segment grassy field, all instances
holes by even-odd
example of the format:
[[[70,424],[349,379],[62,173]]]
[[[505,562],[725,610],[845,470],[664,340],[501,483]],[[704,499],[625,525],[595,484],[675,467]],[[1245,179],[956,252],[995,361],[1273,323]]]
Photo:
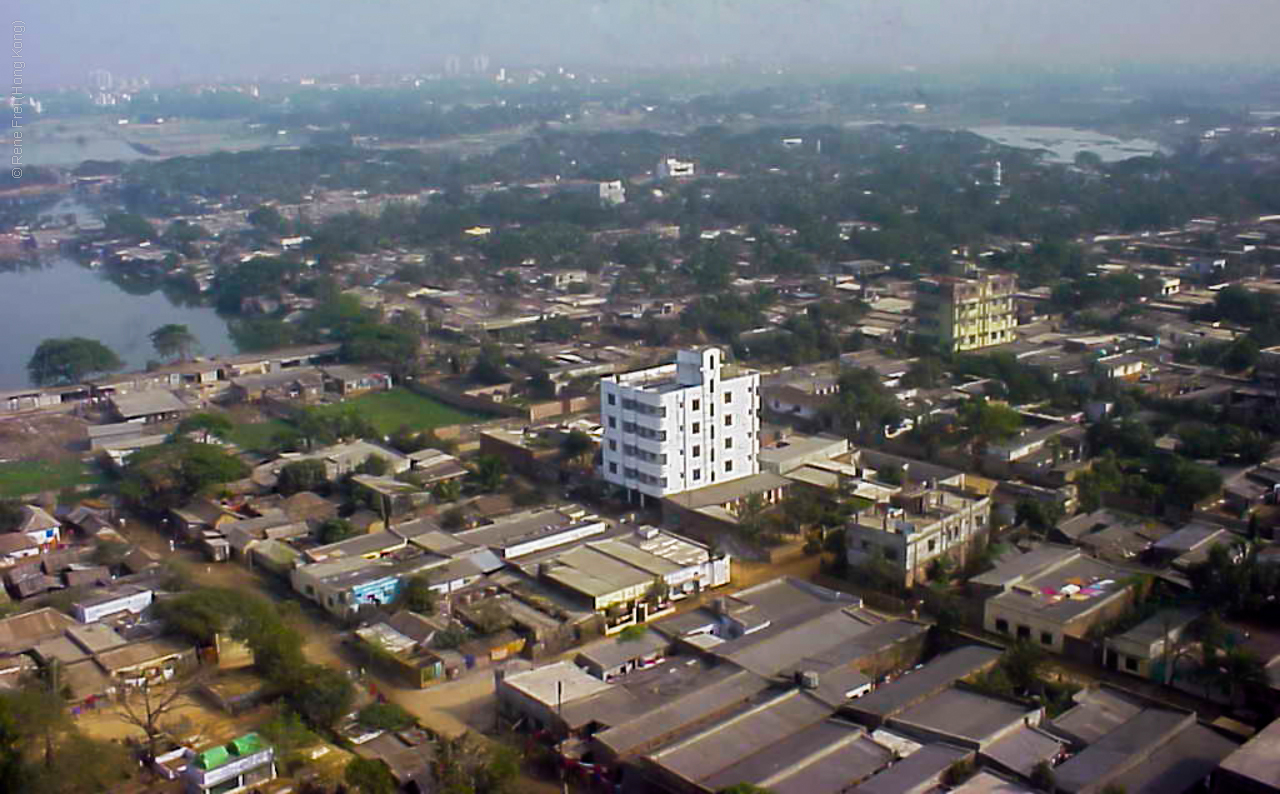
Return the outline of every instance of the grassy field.
[[[19,461],[0,464],[0,497],[16,497],[41,491],[55,491],[79,485],[101,483],[104,479],[92,468],[79,460],[72,460],[54,463],[39,461],[29,462]]]
[[[481,418],[454,408],[432,399],[397,387],[389,391],[363,395],[335,405],[324,407],[324,411],[354,410],[371,422],[380,433],[389,434],[406,425],[416,430],[474,422]]]
[[[227,439],[246,451],[269,452],[273,447],[272,441],[278,433],[290,431],[291,427],[288,423],[277,419],[271,419],[260,422],[236,424]]]
[[[388,435],[406,425],[418,430],[477,421],[481,417],[458,410],[430,398],[397,388],[387,392],[368,394],[321,408],[322,412],[335,413],[341,411],[354,410],[369,420],[381,434]],[[278,433],[290,431],[291,425],[283,420],[272,419],[259,422],[243,422],[235,425],[228,440],[247,451],[270,452],[273,446],[272,441]]]

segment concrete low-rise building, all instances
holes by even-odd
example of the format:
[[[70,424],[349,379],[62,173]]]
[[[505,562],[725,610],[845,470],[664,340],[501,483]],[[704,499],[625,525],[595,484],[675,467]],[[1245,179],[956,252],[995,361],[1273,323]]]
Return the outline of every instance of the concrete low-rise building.
[[[1150,618],[1119,635],[1107,638],[1104,642],[1103,664],[1109,669],[1118,670],[1140,677],[1164,681],[1175,672],[1168,667],[1176,662],[1175,655],[1179,643],[1188,633],[1193,624],[1204,614],[1203,610],[1191,608],[1161,610]]]
[[[239,794],[276,778],[274,748],[268,744],[256,733],[248,733],[225,744],[220,744],[198,751],[186,751],[187,765],[182,774],[187,794]]]
[[[170,421],[178,418],[191,411],[191,407],[174,393],[163,389],[113,395],[110,399],[112,407],[120,422],[148,424]]]
[[[992,588],[1000,593],[987,599],[984,606],[983,626],[988,631],[1032,643],[1050,652],[1063,653],[1067,642],[1083,639],[1091,627],[1120,616],[1129,608],[1133,598],[1127,583],[1131,572],[1085,556],[1078,549],[1050,547],[1033,555],[1025,555],[982,575],[979,584]]]
[[[290,453],[255,468],[251,476],[256,484],[269,488],[275,488],[281,470],[289,464],[307,460],[318,460],[324,464],[328,481],[333,481],[356,471],[358,467],[371,457],[380,457],[386,462],[388,475],[392,476],[408,471],[411,467],[411,460],[403,454],[389,447],[363,440],[355,440],[299,454]]]
[[[1214,775],[1213,793],[1218,794],[1280,794],[1280,720],[1276,720],[1255,735],[1242,746],[1235,750],[1223,760]]]
[[[421,575],[428,579],[431,589],[441,594],[452,593],[480,580],[485,573],[469,558],[452,559],[413,551],[400,560],[393,557],[372,560],[357,556],[300,566],[291,571],[291,582],[294,590],[338,618],[347,619],[357,616],[363,606],[385,606],[395,603],[409,577]]]
[[[677,601],[729,583],[731,575],[730,555],[713,555],[706,546],[652,527],[640,527],[632,533],[593,540],[521,566],[527,574],[552,583],[605,616],[605,633],[613,633],[669,612]]]
[[[136,615],[148,608],[154,600],[154,590],[136,585],[124,585],[116,588],[104,589],[90,593],[82,599],[75,602],[71,608],[72,615],[82,623],[90,624],[125,611]]]
[[[852,566],[860,566],[882,559],[887,570],[894,571],[902,587],[909,588],[927,579],[931,564],[944,559],[954,566],[963,566],[971,556],[985,548],[990,528],[991,498],[948,487],[926,486],[895,494],[890,500],[858,513],[845,527],[847,561]]]

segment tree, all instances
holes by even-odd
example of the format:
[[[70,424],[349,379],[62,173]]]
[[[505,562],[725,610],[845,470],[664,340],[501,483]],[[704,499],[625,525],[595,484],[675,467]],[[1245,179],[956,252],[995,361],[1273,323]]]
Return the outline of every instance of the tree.
[[[482,490],[492,492],[499,490],[505,481],[507,470],[506,460],[496,455],[486,454],[478,457],[475,462],[473,473],[477,483]]]
[[[18,690],[4,697],[26,744],[40,743],[43,753],[42,762],[45,770],[55,769],[54,749],[62,737],[73,728],[59,679],[62,663],[55,661],[44,670],[41,677],[29,680]]]
[[[1048,794],[1052,794],[1056,789],[1056,777],[1051,766],[1048,761],[1042,760],[1033,767],[1029,780],[1032,786],[1038,790]]]
[[[1020,641],[1006,649],[1000,660],[1000,666],[1012,684],[1019,689],[1026,691],[1040,687],[1040,673],[1047,660],[1043,650],[1027,642]]]
[[[948,786],[956,787],[961,785],[971,778],[976,773],[977,769],[973,761],[968,759],[961,759],[951,764],[943,773],[941,777],[941,782]]]
[[[1230,703],[1234,706],[1240,704],[1244,701],[1243,695],[1247,695],[1251,691],[1259,691],[1268,684],[1265,666],[1256,654],[1245,648],[1233,647],[1220,657],[1216,665],[1215,672],[1221,687],[1228,695]]]
[[[882,377],[873,369],[849,369],[842,372],[839,378],[839,393],[827,410],[828,414],[848,437],[860,436],[870,440],[878,440],[885,426],[896,424],[902,415],[900,402],[892,392],[884,386]]]
[[[163,732],[160,722],[177,710],[191,703],[190,696],[204,680],[196,675],[165,680],[158,680],[146,678],[125,697],[119,701],[120,709],[116,714],[118,718],[142,731],[146,737],[146,759],[154,758],[157,741]]]
[[[277,478],[277,488],[282,495],[289,496],[300,492],[313,490],[328,482],[328,476],[327,469],[323,461],[312,459],[290,462],[282,468]]]
[[[131,455],[124,469],[119,492],[127,501],[139,508],[154,512],[176,506],[215,486],[244,478],[249,474],[249,466],[220,447],[183,440],[179,440],[140,450]]]
[[[520,765],[520,755],[514,748],[499,742],[490,742],[468,733],[454,738],[442,738],[438,741],[433,776],[438,790],[445,794],[505,794],[519,775]]]
[[[29,775],[24,763],[22,747],[22,738],[16,716],[7,698],[0,697],[0,790],[9,791],[26,791],[29,784]]]
[[[648,633],[648,627],[643,625],[632,625],[624,628],[618,635],[618,642],[631,642],[643,639]]]
[[[230,419],[221,414],[203,412],[190,415],[181,420],[173,434],[176,439],[188,434],[197,432],[201,434],[200,442],[207,444],[211,436],[225,441],[232,431],[234,426]]]
[[[420,574],[409,577],[400,596],[402,605],[407,609],[413,612],[426,615],[434,614],[436,609],[437,594],[431,587],[430,580],[425,575]]]
[[[276,234],[283,234],[287,229],[287,220],[273,207],[266,205],[260,205],[246,215],[246,220],[255,227]]]
[[[109,348],[98,341],[80,337],[53,338],[42,341],[27,364],[27,371],[32,382],[38,386],[79,383],[89,374],[112,371],[125,366],[120,358]]]
[[[83,794],[87,792],[100,792],[117,791],[130,786],[129,782],[137,766],[136,760],[125,746],[112,741],[94,739],[72,728],[61,739],[55,749],[52,766],[30,770],[26,784],[20,788],[4,790],[22,791],[26,794]]]
[[[397,731],[406,729],[414,725],[416,718],[397,703],[386,703],[372,703],[362,708],[357,715],[360,723],[368,727],[390,731]]]
[[[0,532],[8,532],[17,528],[23,519],[24,513],[22,502],[16,499],[0,499]]]
[[[756,539],[761,535],[764,529],[764,519],[768,504],[760,493],[751,493],[742,500],[737,511],[737,526],[744,536],[750,539]]]
[[[192,349],[199,343],[186,324],[171,324],[161,326],[149,334],[152,345],[158,355],[166,359],[178,358],[184,360],[190,357]]]
[[[579,462],[589,453],[595,450],[595,443],[588,434],[580,430],[573,429],[562,439],[560,447],[565,459],[572,462]]]
[[[317,530],[317,541],[323,545],[340,542],[356,535],[357,531],[350,521],[342,518],[330,518],[321,523]]]
[[[505,372],[505,362],[502,352],[501,347],[495,344],[487,344],[482,347],[479,355],[469,374],[470,378],[477,383],[485,385],[495,385],[510,382]]]
[[[435,485],[432,490],[433,497],[438,501],[443,502],[451,502],[457,500],[461,494],[461,485],[458,479],[452,479],[448,480],[442,480]]]
[[[553,400],[557,394],[557,386],[545,369],[538,369],[532,373],[526,382],[526,388],[529,394],[533,399],[546,400]]]
[[[344,772],[344,781],[350,788],[363,794],[395,794],[399,787],[393,775],[384,762],[378,759],[354,757],[347,765]]]
[[[375,476],[384,476],[389,472],[391,467],[388,461],[385,457],[372,452],[366,459],[357,466],[357,473]]]
[[[930,389],[935,388],[945,374],[946,370],[941,360],[933,356],[924,356],[914,361],[901,382],[905,387]]]
[[[104,219],[105,233],[108,237],[116,237],[129,238],[135,240],[155,240],[158,236],[154,226],[142,216],[131,213],[111,213]]]
[[[1048,502],[1036,499],[1023,499],[1017,503],[1015,519],[1017,523],[1026,525],[1039,532],[1046,532],[1055,526],[1063,517],[1063,507],[1057,502]]]
[[[1004,405],[989,402],[983,397],[974,397],[962,405],[958,413],[960,422],[972,439],[973,451],[977,452],[985,449],[988,444],[1007,440],[1016,435],[1022,425],[1022,417],[1018,412]]]
[[[455,506],[445,510],[441,517],[441,527],[448,530],[457,530],[463,528],[466,524],[467,520],[465,512],[459,507]]]
[[[342,671],[322,665],[306,664],[284,679],[290,684],[286,697],[291,706],[310,724],[319,729],[328,729],[349,712],[356,696],[352,682]]]

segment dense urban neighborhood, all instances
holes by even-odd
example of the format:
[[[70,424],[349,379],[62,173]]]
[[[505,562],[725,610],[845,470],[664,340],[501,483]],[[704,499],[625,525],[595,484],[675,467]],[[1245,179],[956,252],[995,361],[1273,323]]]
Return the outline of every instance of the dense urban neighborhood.
[[[590,70],[496,68],[451,57],[441,75],[334,76],[153,91],[146,81],[95,74],[93,86],[49,92],[30,107],[44,130],[85,117],[130,141],[139,157],[28,167],[22,182],[0,186],[0,259],[12,282],[59,265],[129,295],[156,295],[226,323],[225,347],[181,321],[132,330],[134,350],[66,322],[15,355],[25,376],[0,392],[0,786],[13,792],[294,792],[790,794],[1167,794],[1280,792],[1280,110],[1272,77],[1253,99],[1173,99],[1139,80],[1073,84],[1070,103],[1045,88],[992,88],[1002,107],[959,80],[930,97],[897,81],[671,89]],[[1018,146],[972,130],[965,113],[1151,141],[1150,151],[1060,153],[1051,131]],[[253,144],[207,151],[166,135],[229,118]]]

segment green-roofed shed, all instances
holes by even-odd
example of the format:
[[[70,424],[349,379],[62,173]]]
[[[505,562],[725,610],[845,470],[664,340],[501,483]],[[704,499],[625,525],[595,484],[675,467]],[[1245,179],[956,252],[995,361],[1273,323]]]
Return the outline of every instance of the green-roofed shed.
[[[244,756],[252,754],[263,749],[264,744],[258,734],[254,733],[250,733],[235,739],[230,742],[227,749],[239,756]]]
[[[227,748],[223,746],[218,746],[200,753],[197,758],[196,764],[199,768],[207,771],[218,768],[226,763],[231,758]]]

